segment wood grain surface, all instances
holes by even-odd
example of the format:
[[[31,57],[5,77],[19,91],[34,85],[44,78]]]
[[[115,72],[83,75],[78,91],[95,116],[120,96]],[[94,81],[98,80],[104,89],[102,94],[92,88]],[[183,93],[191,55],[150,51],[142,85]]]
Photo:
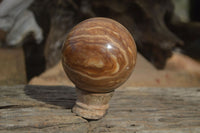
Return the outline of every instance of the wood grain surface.
[[[200,88],[127,88],[116,90],[115,94],[110,102],[110,107],[108,113],[103,119],[96,121],[87,121],[84,119],[71,113],[71,109],[76,99],[75,89],[73,87],[61,86],[25,86],[14,86],[10,87],[6,86],[0,86],[0,133],[6,133],[13,132],[17,133],[34,132],[48,132],[52,133],[55,132],[88,133],[110,132],[117,133],[170,133],[174,132],[179,133],[200,133]]]

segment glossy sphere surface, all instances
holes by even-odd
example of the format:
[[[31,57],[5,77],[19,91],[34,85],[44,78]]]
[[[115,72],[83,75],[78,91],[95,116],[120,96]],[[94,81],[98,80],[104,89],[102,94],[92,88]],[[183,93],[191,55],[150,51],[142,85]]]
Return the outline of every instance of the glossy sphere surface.
[[[62,61],[63,67],[70,80],[75,84],[77,88],[88,91],[93,92],[108,92],[112,91],[126,81],[130,75],[135,65],[136,61],[136,46],[134,40],[131,35],[126,28],[119,23],[111,19],[105,18],[92,18],[84,21],[75,26],[70,32],[65,40],[64,45],[62,51]]]

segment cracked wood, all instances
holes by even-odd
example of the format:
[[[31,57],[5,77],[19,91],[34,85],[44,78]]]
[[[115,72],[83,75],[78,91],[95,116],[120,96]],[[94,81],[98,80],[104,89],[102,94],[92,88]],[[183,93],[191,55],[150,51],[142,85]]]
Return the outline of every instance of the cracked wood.
[[[73,87],[61,86],[11,86],[13,87],[0,86],[0,133],[18,132],[22,133],[27,131],[32,132],[61,132],[82,133],[86,132],[90,133],[107,132],[123,133],[121,132],[134,133],[132,132],[141,133],[155,133],[178,132],[185,133],[190,132],[194,133],[200,131],[200,88],[135,88],[131,87],[117,90],[110,103],[110,108],[106,117],[98,121],[87,121],[71,113],[71,109],[76,99],[75,89]]]

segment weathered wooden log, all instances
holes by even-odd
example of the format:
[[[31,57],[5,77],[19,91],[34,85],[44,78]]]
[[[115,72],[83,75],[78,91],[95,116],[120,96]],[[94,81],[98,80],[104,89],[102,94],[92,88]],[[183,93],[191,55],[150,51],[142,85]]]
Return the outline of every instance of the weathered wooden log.
[[[200,23],[196,22],[182,23],[184,22],[174,22],[174,21],[168,25],[171,30],[180,38],[184,41],[185,45],[181,47],[183,53],[188,55],[195,59],[200,60],[200,29]]]
[[[165,23],[166,16],[169,15],[169,16],[173,15],[173,5],[171,1],[163,0],[150,1],[142,0],[126,0],[119,2],[113,0],[109,2],[102,0],[104,1],[97,0],[92,3],[92,6],[97,16],[103,16],[110,17],[118,21],[127,27],[133,35],[136,41],[137,46],[139,51],[158,68],[163,68],[165,65],[166,59],[172,55],[172,49],[179,45],[183,43],[177,36],[170,31]]]
[[[184,33],[189,35],[191,31],[197,38],[199,35],[199,26],[192,26],[188,26],[182,23],[180,28],[180,20],[173,18],[176,18],[174,14],[174,8],[173,4],[171,0],[156,0],[152,1],[140,0],[125,0],[121,1],[113,0],[108,1],[106,0],[82,0],[78,1],[66,0],[54,0],[50,1],[46,0],[42,1],[38,0],[35,0],[30,9],[35,13],[36,19],[44,31],[44,36],[45,40],[42,42],[45,48],[43,51],[45,56],[46,62],[46,67],[48,68],[52,66],[58,62],[60,58],[60,51],[64,39],[69,30],[75,25],[81,21],[88,18],[95,17],[108,17],[116,20],[122,24],[131,32],[134,37],[137,44],[138,50],[150,61],[158,68],[162,69],[165,65],[166,60],[172,55],[172,51],[177,47],[188,44],[189,37],[180,35],[185,28]],[[190,30],[190,32],[186,32],[188,31],[188,27]]]
[[[200,131],[200,88],[132,88],[126,88],[122,90],[117,90],[110,102],[110,108],[107,115],[102,119],[98,121],[87,121],[76,115],[70,112],[76,98],[75,88],[65,86],[11,86],[13,87],[0,86],[0,132],[5,133],[9,133],[13,132],[17,133],[34,132],[48,132],[53,133],[57,132],[84,133],[112,132],[116,133],[120,133],[124,132],[131,133],[135,132],[140,133],[165,133],[167,132],[196,133]]]
[[[45,54],[47,62],[47,66],[50,67],[58,61],[60,53],[58,51],[62,44],[63,39],[67,32],[76,24],[84,19],[96,16],[100,16],[112,18],[118,21],[127,27],[133,35],[137,43],[139,51],[148,59],[158,68],[163,68],[165,64],[167,58],[171,56],[173,49],[178,45],[183,44],[183,41],[170,31],[165,23],[166,19],[170,19],[173,15],[173,5],[171,1],[165,0],[148,1],[142,0],[126,0],[120,1],[111,0],[113,1],[100,0],[92,1],[94,0],[81,1],[77,2],[73,1],[65,1],[61,0],[59,1],[55,0],[51,2],[44,1],[42,5],[48,5],[47,11],[50,15],[51,24],[50,29],[50,33],[46,43]],[[41,1],[35,1],[40,2]]]

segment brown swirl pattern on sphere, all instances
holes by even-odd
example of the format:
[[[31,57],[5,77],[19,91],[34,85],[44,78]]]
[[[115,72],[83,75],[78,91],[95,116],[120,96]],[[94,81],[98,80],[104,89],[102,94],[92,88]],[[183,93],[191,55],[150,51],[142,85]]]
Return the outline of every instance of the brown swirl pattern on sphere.
[[[136,61],[136,46],[134,40],[131,35],[126,28],[119,23],[111,19],[105,18],[91,18],[80,23],[73,28],[68,35],[64,43],[62,50],[62,63],[65,71],[68,76],[77,88],[92,92],[108,92],[113,90],[120,85],[125,82],[130,75],[135,65]]]

